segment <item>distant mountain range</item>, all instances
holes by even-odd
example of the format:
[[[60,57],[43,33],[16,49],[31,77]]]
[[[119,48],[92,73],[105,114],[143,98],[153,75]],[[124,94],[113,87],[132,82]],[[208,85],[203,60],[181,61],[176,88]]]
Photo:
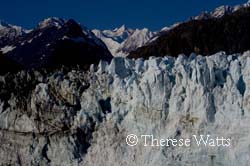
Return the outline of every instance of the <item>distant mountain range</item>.
[[[146,28],[142,29],[138,29],[134,30],[135,29],[128,28],[124,25],[119,28],[117,28],[113,30],[103,30],[103,31],[95,29],[91,31],[106,44],[113,56],[127,56],[130,52],[134,51],[138,48],[147,45],[155,40],[160,36],[167,33],[169,30],[173,29],[182,23],[175,23],[175,24],[169,27],[165,27],[163,28],[159,31],[153,32]],[[226,15],[232,14],[233,13],[243,8],[249,7],[250,6],[250,2],[240,5],[232,6],[234,7],[224,5],[217,8],[210,12],[205,12],[207,11],[202,12],[199,16],[191,17],[191,20],[203,20],[215,18],[220,18]],[[190,21],[189,19],[187,22]]]
[[[111,30],[91,30],[71,19],[67,20],[52,17],[44,20],[38,24],[33,30],[27,30],[21,27],[9,24],[2,21],[0,23],[0,55],[2,67],[2,71],[11,71],[16,68],[33,68],[65,66],[82,66],[87,69],[91,64],[96,64],[101,60],[110,61],[113,56],[127,56],[131,58],[171,55],[176,56],[182,53],[188,54],[194,52],[205,54],[209,54],[223,50],[229,53],[240,52],[250,49],[249,31],[250,27],[249,22],[249,12],[250,2],[232,7],[228,6],[222,6],[217,8],[211,12],[203,12],[199,15],[194,17],[182,23],[177,23],[169,27],[165,27],[158,31],[153,32],[146,28],[140,29],[134,29],[128,28],[124,25],[119,28]]]

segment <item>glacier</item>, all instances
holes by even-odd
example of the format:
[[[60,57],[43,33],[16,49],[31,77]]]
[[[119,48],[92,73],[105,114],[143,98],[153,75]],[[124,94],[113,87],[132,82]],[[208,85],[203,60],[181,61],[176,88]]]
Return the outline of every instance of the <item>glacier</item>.
[[[142,165],[146,166],[157,165],[181,166],[206,165],[225,165],[229,166],[242,165],[249,165],[250,157],[250,50],[241,54],[228,55],[223,51],[210,56],[204,56],[193,54],[189,56],[180,55],[176,58],[168,56],[162,57],[151,57],[147,59],[130,59],[122,57],[114,57],[110,64],[101,60],[98,66],[92,65],[89,71],[75,70],[66,71],[59,70],[49,74],[39,71],[21,72],[12,75],[0,76],[1,91],[0,96],[0,135],[1,140],[0,151],[0,160],[2,164],[19,165],[103,165],[132,166]],[[230,147],[217,146],[213,147],[198,146],[192,143],[190,147],[146,147],[140,143],[133,147],[126,145],[126,137],[130,134],[142,135],[149,134],[157,138],[190,138],[194,135],[210,135],[214,137],[223,137],[232,139]]]

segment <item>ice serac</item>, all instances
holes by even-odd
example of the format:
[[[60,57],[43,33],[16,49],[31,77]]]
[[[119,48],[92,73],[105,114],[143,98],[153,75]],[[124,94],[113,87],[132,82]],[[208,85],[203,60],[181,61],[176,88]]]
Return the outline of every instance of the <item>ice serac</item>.
[[[250,143],[250,94],[250,51],[243,54],[226,55],[223,51],[207,57],[193,54],[189,56],[181,55],[176,58],[170,57],[152,57],[147,60],[141,59],[133,60],[120,57],[114,58],[110,64],[101,61],[97,68],[93,67],[90,71],[86,72],[75,70],[70,71],[60,70],[48,74],[37,71],[21,72],[0,78],[0,134],[1,138],[0,155],[0,161],[2,165],[83,165],[91,166],[112,165],[118,166],[137,165],[188,165],[249,165]],[[126,144],[126,137],[129,133],[138,135],[153,134],[155,138],[185,138],[192,138],[192,135],[211,135],[211,137],[223,137],[232,139],[230,147],[217,146],[213,147],[198,146],[193,142],[190,147],[169,146],[161,147],[144,147],[142,142],[132,148]]]

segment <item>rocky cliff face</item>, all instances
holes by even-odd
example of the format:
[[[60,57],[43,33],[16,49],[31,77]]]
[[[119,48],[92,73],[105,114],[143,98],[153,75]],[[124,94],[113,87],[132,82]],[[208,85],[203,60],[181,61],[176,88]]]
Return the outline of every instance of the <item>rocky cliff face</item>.
[[[49,73],[42,71],[21,72],[0,77],[0,156],[1,165],[101,165],[196,165],[248,165],[250,158],[250,141],[249,137],[250,129],[250,85],[250,52],[246,52],[242,55],[226,55],[222,52],[208,57],[197,56],[193,54],[188,57],[181,55],[177,58],[169,57],[131,60],[122,58],[114,58],[109,66],[104,60],[100,62],[98,67],[92,66],[88,72],[74,70],[70,71],[60,70]],[[208,134],[214,137],[223,137],[232,139],[230,147],[217,146],[213,147],[198,146],[192,143],[190,147],[144,147],[142,141],[136,146],[131,147],[126,144],[126,138],[128,134],[142,135],[147,134],[152,134],[157,138],[190,138],[194,135]]]

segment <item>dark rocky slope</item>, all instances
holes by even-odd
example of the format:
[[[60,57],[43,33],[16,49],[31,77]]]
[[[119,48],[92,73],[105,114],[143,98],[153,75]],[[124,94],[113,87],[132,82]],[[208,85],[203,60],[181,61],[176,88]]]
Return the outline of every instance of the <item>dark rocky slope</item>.
[[[129,57],[132,58],[155,56],[163,56],[167,55],[176,56],[181,53],[188,54],[195,52],[199,54],[206,55],[213,54],[219,51],[224,51],[229,54],[246,51],[250,49],[250,7],[246,8],[243,8],[229,15],[225,15],[224,17],[216,19],[198,20],[192,20],[188,22],[182,24],[171,30],[167,33],[158,38],[157,40],[150,44],[146,46],[140,48],[130,54]]]
[[[14,61],[7,58],[0,52],[0,75],[2,75],[8,72],[16,72],[22,69],[24,69],[23,66],[22,66],[19,64],[15,62]]]

